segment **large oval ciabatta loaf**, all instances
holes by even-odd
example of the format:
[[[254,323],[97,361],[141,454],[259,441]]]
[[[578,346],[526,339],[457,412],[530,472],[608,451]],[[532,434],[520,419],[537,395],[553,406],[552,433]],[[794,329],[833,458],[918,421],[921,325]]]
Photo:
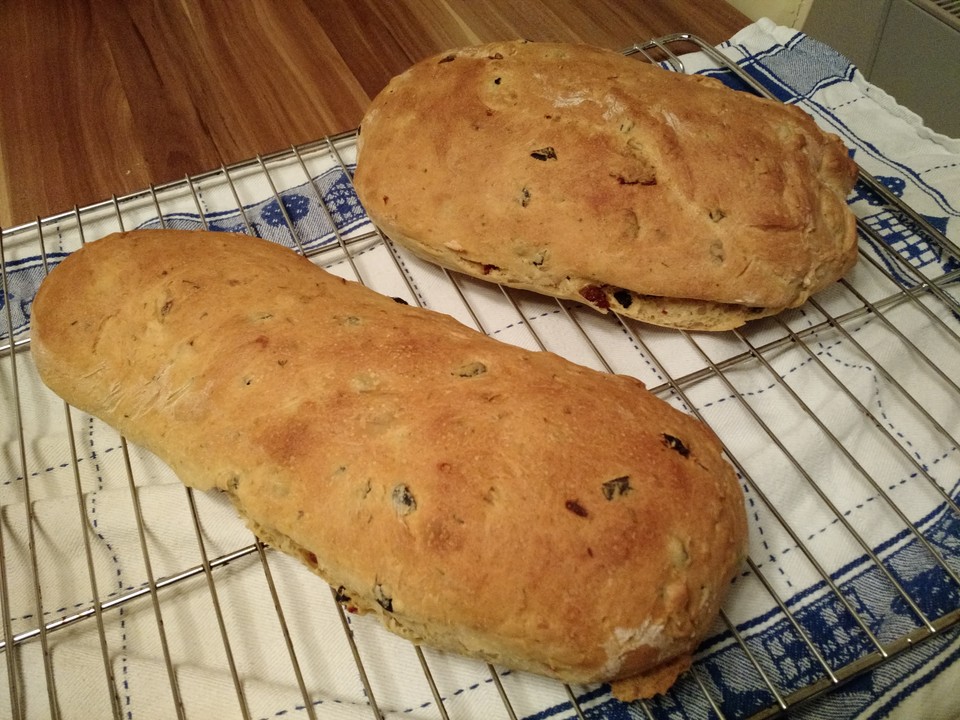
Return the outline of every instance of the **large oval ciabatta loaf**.
[[[683,669],[713,620],[744,555],[746,527],[742,493],[717,439],[707,427],[651,394],[636,379],[593,371],[546,352],[531,352],[496,341],[443,314],[408,306],[328,273],[287,248],[244,235],[156,230],[113,235],[88,244],[65,259],[43,282],[32,307],[31,351],[44,383],[70,403],[102,419],[165,461],[187,486],[225,491],[259,537],[301,559],[339,591],[343,603],[377,615],[388,628],[417,642],[577,683],[639,678],[642,694],[663,688]]]
[[[477,277],[580,302],[648,322],[691,329],[724,330],[796,305],[843,275],[855,262],[857,251],[855,220],[845,201],[858,172],[838,137],[824,132],[801,109],[729,89],[716,79],[672,72],[616,52],[581,45],[505,42],[455,50],[423,60],[392,80],[371,104],[360,125],[355,187],[368,214],[391,238],[427,259]]]

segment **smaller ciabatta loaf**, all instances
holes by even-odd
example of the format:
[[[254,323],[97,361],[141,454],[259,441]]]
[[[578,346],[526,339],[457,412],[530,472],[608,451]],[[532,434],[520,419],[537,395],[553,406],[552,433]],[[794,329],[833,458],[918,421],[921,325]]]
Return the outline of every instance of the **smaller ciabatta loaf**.
[[[224,490],[260,538],[296,556],[335,587],[343,604],[377,615],[387,628],[420,643],[576,683],[619,681],[622,696],[647,695],[665,689],[685,667],[712,622],[745,552],[746,519],[738,480],[710,429],[649,393],[637,379],[592,371],[546,352],[531,352],[493,340],[440,313],[410,307],[326,272],[287,248],[240,234],[140,230],[94,241],[69,256],[43,282],[32,307],[31,351],[43,381],[68,402],[112,424],[130,440],[156,453],[189,487]]]
[[[796,305],[844,275],[858,257],[855,219],[845,201],[858,173],[839,137],[823,132],[803,110],[730,89],[714,78],[671,72],[616,52],[581,45],[505,42],[449,51],[421,61],[393,79],[373,101],[361,122],[355,185],[367,213],[393,240],[426,259],[480,278],[585,303],[594,308],[661,325],[699,330],[725,330]]]

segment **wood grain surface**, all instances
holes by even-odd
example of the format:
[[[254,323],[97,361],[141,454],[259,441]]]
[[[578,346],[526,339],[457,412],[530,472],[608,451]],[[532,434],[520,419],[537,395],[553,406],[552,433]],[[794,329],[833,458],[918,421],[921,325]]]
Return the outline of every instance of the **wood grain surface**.
[[[616,49],[672,32],[691,32],[714,44],[726,39],[750,21],[722,0],[67,0],[1,0],[0,19],[0,226],[11,226],[305,142],[356,127],[368,102],[390,78],[423,57],[456,46],[510,38],[585,42]]]

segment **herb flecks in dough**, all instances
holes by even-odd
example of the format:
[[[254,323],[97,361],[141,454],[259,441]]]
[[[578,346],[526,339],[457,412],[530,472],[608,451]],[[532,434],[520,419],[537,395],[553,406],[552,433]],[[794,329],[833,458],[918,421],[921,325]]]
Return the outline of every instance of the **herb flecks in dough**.
[[[473,362],[467,363],[458,368],[455,372],[456,375],[463,378],[476,377],[486,373],[487,369],[486,365],[478,360]]]
[[[387,612],[393,612],[393,599],[386,592],[381,584],[374,585],[374,597],[377,603]]]
[[[553,147],[548,146],[531,152],[530,156],[535,159],[541,161],[554,160],[558,159],[556,151]]]
[[[393,488],[392,495],[392,500],[397,513],[402,517],[410,514],[417,509],[417,503],[415,498],[410,489],[406,484],[400,483]]]
[[[662,436],[665,445],[679,454],[684,457],[688,457],[690,453],[689,448],[678,438],[669,434],[665,433]]]
[[[602,483],[602,492],[606,500],[611,501],[628,493],[632,490],[629,476],[621,476]]]

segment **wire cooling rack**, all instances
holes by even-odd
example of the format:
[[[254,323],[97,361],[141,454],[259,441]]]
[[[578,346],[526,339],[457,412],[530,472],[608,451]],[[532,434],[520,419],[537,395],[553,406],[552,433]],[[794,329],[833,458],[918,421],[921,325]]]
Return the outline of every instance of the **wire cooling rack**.
[[[3,231],[1,248],[3,291],[0,385],[3,395],[0,531],[1,715],[12,717],[344,717],[487,718],[770,717],[809,706],[887,667],[877,682],[894,683],[902,661],[919,653],[935,661],[960,621],[957,409],[960,403],[958,271],[933,273],[916,263],[917,247],[940,258],[960,256],[950,240],[865,173],[856,192],[886,223],[860,218],[861,261],[849,276],[799,309],[720,335],[668,331],[442,271],[399,250],[367,221],[350,185],[356,135],[347,133]],[[296,248],[327,269],[386,294],[441,311],[506,342],[555,352],[600,370],[634,374],[654,392],[713,426],[742,480],[751,526],[751,554],[695,664],[666,696],[628,706],[613,701],[605,687],[570,687],[409,645],[367,619],[346,614],[323,582],[250,536],[220,496],[185,490],[162,464],[91,417],[65,406],[39,383],[29,353],[29,302],[41,278],[67,253],[108,233],[139,226],[246,231]],[[681,52],[695,48],[737,73],[724,57],[694,37],[676,34],[627,51],[682,71]],[[885,227],[901,229],[894,243]]]

